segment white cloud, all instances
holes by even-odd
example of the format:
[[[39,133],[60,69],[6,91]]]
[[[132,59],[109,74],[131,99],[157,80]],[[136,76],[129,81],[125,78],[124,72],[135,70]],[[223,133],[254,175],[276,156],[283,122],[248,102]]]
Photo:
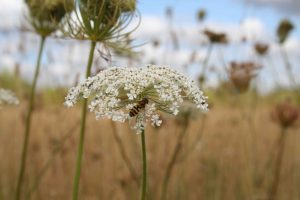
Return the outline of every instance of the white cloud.
[[[252,4],[258,6],[265,6],[273,8],[280,12],[288,13],[292,13],[298,15],[299,15],[300,7],[300,1],[298,0],[250,0],[252,1],[244,0],[238,0],[241,1]]]
[[[153,16],[143,16],[141,19],[141,23],[137,30],[134,32],[134,36],[144,39],[149,39],[147,38],[155,36],[159,37],[164,36],[167,31],[167,24],[166,20]]]
[[[22,0],[0,0],[0,6],[1,10],[0,15],[1,20],[0,24],[0,28],[2,31],[5,30],[10,30],[15,28],[19,26],[20,24],[19,22],[22,16],[22,9],[24,6],[24,4]]]

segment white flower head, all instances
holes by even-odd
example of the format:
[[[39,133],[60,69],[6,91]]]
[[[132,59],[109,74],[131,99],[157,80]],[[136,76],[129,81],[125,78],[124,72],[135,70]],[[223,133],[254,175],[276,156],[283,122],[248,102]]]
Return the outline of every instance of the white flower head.
[[[19,101],[13,92],[9,90],[4,89],[0,89],[0,106],[6,104],[15,105],[19,104]]]
[[[198,109],[206,111],[208,106],[206,99],[202,91],[198,89],[194,82],[184,75],[173,69],[163,66],[150,65],[140,68],[129,68],[113,67],[100,72],[95,76],[87,79],[78,85],[70,89],[65,101],[65,105],[69,107],[73,106],[79,98],[90,98],[89,109],[95,113],[97,119],[104,117],[117,121],[124,122],[128,120],[134,121],[133,127],[139,132],[143,129],[148,121],[154,126],[160,126],[162,122],[159,118],[157,111],[165,112],[170,114],[177,115],[180,107],[184,100],[188,100],[194,103]]]

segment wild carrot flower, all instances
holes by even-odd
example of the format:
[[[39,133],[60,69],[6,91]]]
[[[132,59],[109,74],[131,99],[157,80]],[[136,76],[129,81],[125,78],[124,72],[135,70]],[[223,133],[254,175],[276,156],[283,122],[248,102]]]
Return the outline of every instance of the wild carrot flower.
[[[90,77],[77,86],[70,89],[65,101],[65,105],[69,107],[73,106],[79,98],[92,98],[88,108],[95,113],[97,119],[104,117],[111,119],[115,121],[123,122],[135,119],[134,128],[139,133],[145,126],[145,124],[148,120],[154,126],[159,126],[162,122],[157,111],[160,111],[175,115],[178,114],[180,105],[187,99],[196,104],[198,109],[207,110],[206,98],[203,94],[190,79],[175,70],[162,66],[149,65],[142,68],[129,68],[113,67],[105,70],[93,77]],[[146,101],[143,105],[139,102]]]
[[[9,90],[4,89],[0,89],[0,106],[6,104],[16,105],[19,104],[19,101],[13,92]]]
[[[128,31],[129,25],[136,13],[136,0],[75,0],[74,12],[73,12],[67,16],[67,23],[62,30],[66,36],[79,40],[90,40],[90,50],[87,64],[85,77],[88,78],[91,74],[95,48],[98,42],[110,54],[110,50],[112,49],[119,54],[123,54],[132,55],[129,45],[131,40],[130,37],[130,33],[134,31],[136,27]],[[79,144],[77,153],[76,166],[73,188],[73,200],[77,200],[78,198],[80,177],[85,133],[85,128],[87,104],[87,100],[84,100],[81,113],[80,134]]]

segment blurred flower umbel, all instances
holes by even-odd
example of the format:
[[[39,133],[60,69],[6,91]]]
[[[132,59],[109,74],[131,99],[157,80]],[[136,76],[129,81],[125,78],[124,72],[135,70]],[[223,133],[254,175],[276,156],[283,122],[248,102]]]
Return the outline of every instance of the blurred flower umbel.
[[[286,101],[281,103],[276,106],[272,113],[272,119],[277,123],[283,128],[287,128],[293,126],[297,120],[299,116],[300,112],[299,108],[296,108],[298,107],[292,105],[289,101]]]
[[[44,37],[46,37],[58,29],[58,27],[61,21],[66,14],[66,13],[71,11],[73,6],[70,0],[67,1],[63,0],[27,0],[25,1],[29,10],[29,21],[36,32],[40,35]]]
[[[240,92],[244,92],[248,90],[250,82],[257,74],[257,70],[261,68],[262,67],[252,62],[243,62],[239,63],[235,62],[231,62],[230,67],[230,68],[228,71],[229,77],[235,88]]]
[[[89,105],[89,110],[95,112],[97,119],[104,117],[111,119],[114,121],[124,122],[127,120],[135,120],[134,128],[138,133],[144,130],[145,124],[149,120],[153,126],[158,126],[162,123],[156,111],[160,111],[175,115],[177,115],[180,107],[184,100],[191,100],[200,110],[207,110],[206,98],[200,90],[196,87],[195,83],[184,75],[170,68],[162,66],[148,65],[147,67],[139,68],[123,68],[113,67],[103,71],[97,75],[87,79],[76,87],[71,88],[66,98],[65,105],[69,107],[73,106],[80,97],[87,98],[91,97],[92,99]]]
[[[204,32],[203,32],[208,38],[211,43],[226,44],[228,43],[227,35],[224,33],[218,33],[208,30],[204,30]]]
[[[197,13],[197,17],[198,21],[202,22],[205,18],[206,16],[206,10],[202,9],[200,9]]]
[[[277,35],[278,39],[281,44],[285,42],[288,37],[290,32],[294,29],[294,25],[287,19],[282,19],[284,20],[281,20],[278,26],[277,31]]]
[[[269,46],[268,44],[260,43],[256,43],[254,46],[255,52],[259,55],[263,56],[263,55],[267,54],[268,50],[269,50]]]
[[[3,105],[7,104],[11,105],[15,105],[19,104],[19,101],[13,92],[9,90],[4,89],[0,89],[0,106]]]

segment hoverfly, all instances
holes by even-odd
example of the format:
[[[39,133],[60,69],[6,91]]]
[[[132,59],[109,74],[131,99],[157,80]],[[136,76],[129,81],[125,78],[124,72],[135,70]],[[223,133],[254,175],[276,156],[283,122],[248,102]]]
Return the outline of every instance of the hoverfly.
[[[136,116],[144,107],[145,109],[146,104],[148,104],[148,102],[149,102],[147,98],[143,98],[142,100],[138,101],[136,105],[132,108],[129,110],[129,116],[132,117]]]

